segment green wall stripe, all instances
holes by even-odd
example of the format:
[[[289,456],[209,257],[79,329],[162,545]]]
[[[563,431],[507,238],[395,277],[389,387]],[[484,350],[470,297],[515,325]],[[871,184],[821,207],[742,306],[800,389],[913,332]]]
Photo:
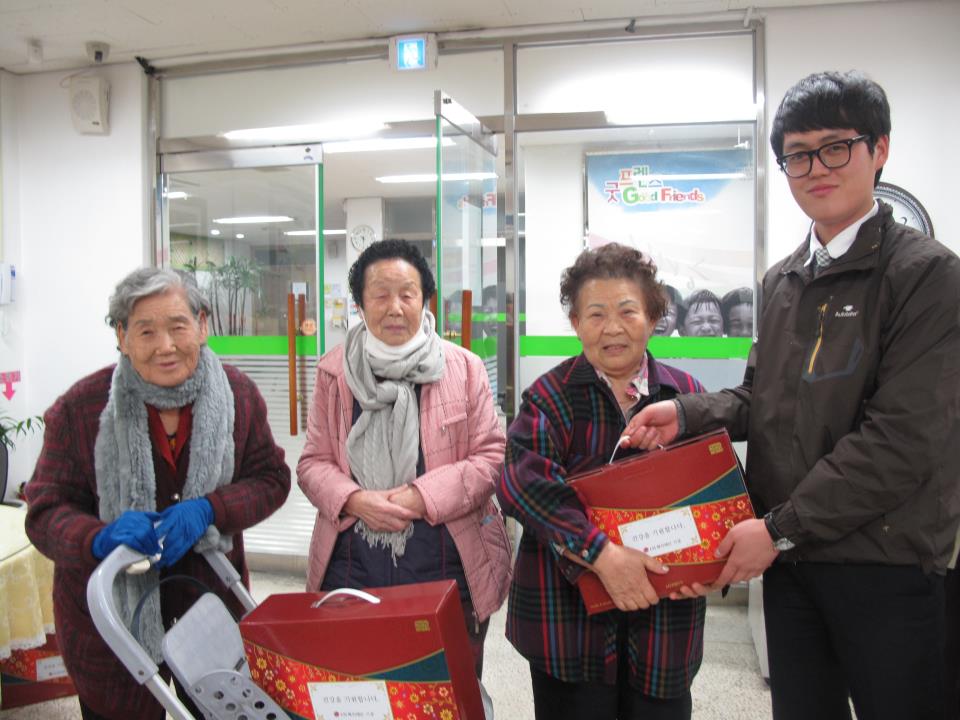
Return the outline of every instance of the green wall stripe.
[[[652,337],[649,342],[649,348],[656,358],[730,359],[747,359],[752,342],[751,338],[732,338]],[[210,336],[207,343],[217,355],[287,355],[287,336],[264,336],[248,337],[226,336]],[[567,357],[581,353],[582,347],[576,336],[521,336],[520,341],[520,355],[524,357]],[[317,337],[297,336],[297,355],[317,355]],[[490,338],[485,342],[474,338],[471,349],[482,357],[488,357],[496,353],[495,339]]]
[[[287,336],[209,336],[208,345],[217,355],[276,355],[285,356],[287,352]],[[301,356],[317,355],[317,336],[297,336],[296,341],[296,353]]]
[[[726,359],[744,359],[748,357],[752,342],[752,338],[710,338],[688,337],[652,337],[649,342],[649,350],[657,358]],[[549,356],[554,357],[567,357],[581,353],[582,347],[576,336],[520,336],[520,356],[527,357]]]
[[[486,359],[491,357],[495,357],[497,353],[497,338],[492,336],[483,339],[475,338],[471,338],[471,351],[482,359]]]

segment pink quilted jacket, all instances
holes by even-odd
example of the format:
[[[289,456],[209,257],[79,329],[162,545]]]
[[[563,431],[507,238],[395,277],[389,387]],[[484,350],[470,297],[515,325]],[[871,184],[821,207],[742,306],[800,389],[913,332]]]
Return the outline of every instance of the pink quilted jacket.
[[[502,516],[492,498],[503,460],[506,441],[494,409],[485,368],[478,357],[444,340],[445,373],[439,382],[422,386],[420,401],[420,430],[426,473],[413,481],[424,499],[429,524],[445,523],[456,545],[462,561],[474,609],[481,623],[500,607],[508,592],[511,573],[510,550]],[[344,378],[342,346],[325,354],[319,361],[315,390],[309,413],[306,445],[297,467],[298,485],[318,510],[309,553],[307,589],[315,592],[320,586],[339,532],[349,527],[356,518],[340,516],[348,496],[359,488],[350,475],[345,444],[352,420],[353,398]]]

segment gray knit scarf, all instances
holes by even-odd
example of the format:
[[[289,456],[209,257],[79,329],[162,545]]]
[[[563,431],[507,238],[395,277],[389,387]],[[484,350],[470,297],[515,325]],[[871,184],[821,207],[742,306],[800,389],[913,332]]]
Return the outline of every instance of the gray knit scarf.
[[[113,373],[108,401],[101,415],[95,446],[95,464],[100,519],[109,524],[127,510],[156,511],[156,483],[147,410],[148,404],[162,410],[193,405],[188,470],[182,497],[188,499],[202,496],[231,481],[234,469],[234,398],[224,369],[214,354],[205,345],[201,350],[198,366],[192,376],[176,387],[161,387],[142,380],[126,356],[121,357]],[[142,594],[158,582],[158,572],[155,568],[141,575],[123,574],[114,585],[114,597],[121,616],[128,625]],[[161,618],[159,593],[153,591],[145,603],[141,616],[140,636],[142,644],[157,663],[161,660],[160,645],[164,632]],[[231,536],[221,536],[212,524],[194,548],[198,551],[217,546],[226,553],[232,548]]]
[[[422,327],[427,341],[403,357],[389,360],[372,355],[366,348],[368,330],[363,323],[350,328],[345,342],[344,363],[346,382],[363,411],[349,432],[346,445],[351,472],[361,488],[368,490],[385,490],[399,487],[415,479],[419,451],[420,433],[419,410],[414,385],[434,383],[442,377],[444,369],[444,356],[441,342],[434,330],[434,316],[425,310]],[[390,549],[393,561],[404,554],[406,542],[413,531],[412,525],[399,532],[375,532],[360,519],[354,527],[372,548],[380,546]]]

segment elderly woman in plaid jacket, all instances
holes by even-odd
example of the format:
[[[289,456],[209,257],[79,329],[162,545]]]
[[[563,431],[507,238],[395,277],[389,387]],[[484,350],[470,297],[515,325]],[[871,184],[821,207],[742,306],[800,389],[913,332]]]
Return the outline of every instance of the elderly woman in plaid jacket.
[[[136,270],[121,281],[110,301],[108,323],[115,329],[121,356],[116,366],[104,368],[78,381],[48,409],[43,450],[26,491],[29,507],[26,528],[31,541],[55,563],[54,602],[56,629],[66,668],[78,690],[83,718],[161,719],[166,715],[158,702],[130,676],[95,630],[86,601],[86,583],[101,559],[121,544],[160,559],[147,574],[117,579],[118,607],[127,620],[146,590],[166,575],[189,575],[215,591],[239,614],[243,610],[195,549],[218,546],[248,582],[241,532],[272,514],[284,501],[290,488],[290,472],[268,426],[264,400],[250,379],[234,368],[222,365],[205,344],[209,305],[191,278],[168,269]],[[163,631],[189,608],[199,593],[190,583],[171,583],[148,595],[141,614],[140,639],[157,662]],[[197,717],[201,716],[181,691],[183,702]]]
[[[637,250],[611,243],[596,250],[585,250],[563,274],[560,297],[584,350],[541,376],[524,393],[522,405],[508,432],[505,466],[497,490],[503,510],[524,526],[509,597],[506,637],[530,663],[536,720],[623,720],[686,719],[691,713],[690,686],[702,660],[704,599],[659,600],[646,575],[665,571],[657,560],[637,550],[616,545],[588,519],[584,508],[567,482],[569,475],[599,467],[610,459],[630,418],[647,404],[704,388],[689,374],[654,360],[646,345],[668,304],[664,286],[656,280],[656,268]],[[595,572],[619,609],[588,616],[576,583],[584,572]]]

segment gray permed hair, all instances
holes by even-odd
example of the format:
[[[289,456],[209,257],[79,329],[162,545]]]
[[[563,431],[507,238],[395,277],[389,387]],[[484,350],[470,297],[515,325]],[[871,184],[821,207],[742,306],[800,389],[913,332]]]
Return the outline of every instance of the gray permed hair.
[[[144,298],[174,290],[183,290],[192,313],[196,319],[202,310],[208,317],[211,312],[211,305],[196,283],[192,275],[177,270],[161,268],[142,268],[132,272],[119,282],[109,300],[109,310],[105,321],[113,328],[121,327],[126,331],[128,321],[136,302]]]

